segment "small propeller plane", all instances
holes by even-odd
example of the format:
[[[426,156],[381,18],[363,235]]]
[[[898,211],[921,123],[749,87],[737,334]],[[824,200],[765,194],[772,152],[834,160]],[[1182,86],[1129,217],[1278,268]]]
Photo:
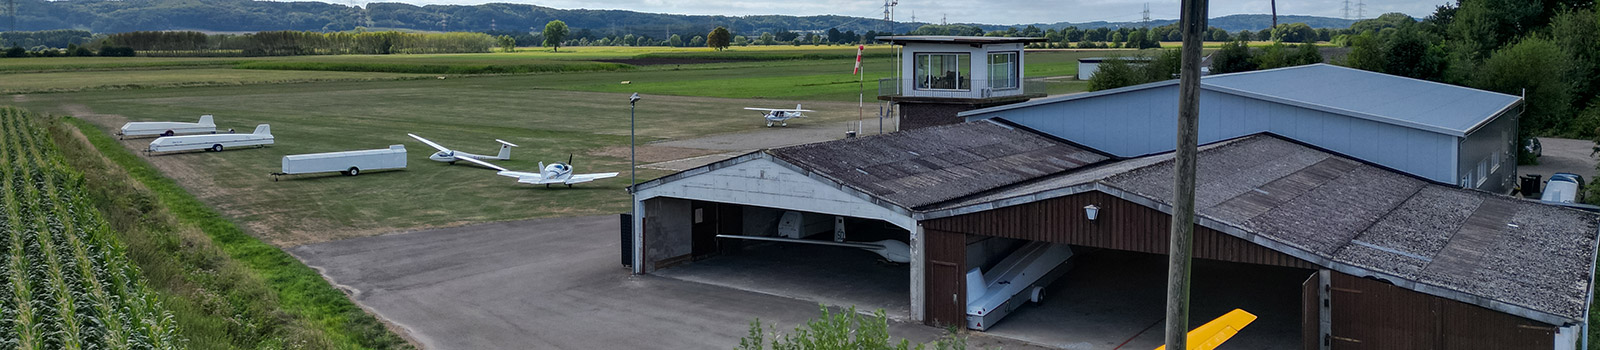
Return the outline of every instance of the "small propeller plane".
[[[771,127],[776,123],[782,126],[787,126],[786,120],[797,118],[804,118],[803,112],[813,112],[815,111],[802,109],[802,105],[798,103],[795,109],[777,109],[749,107],[743,108],[746,110],[760,111],[764,113],[763,115],[767,122],[767,126]]]
[[[511,147],[520,147],[514,144],[498,139],[495,140],[501,144],[498,155],[494,156],[481,155],[452,150],[417,135],[408,133],[407,135],[439,150],[429,156],[430,160],[454,164],[458,161],[465,161],[489,168],[501,171],[507,171],[504,168],[490,164],[485,160],[509,160]]]
[[[511,171],[502,169],[497,175],[518,178],[518,183],[535,184],[544,184],[547,188],[554,184],[564,184],[569,188],[574,184],[588,182],[599,179],[614,177],[620,173],[615,172],[607,173],[573,174],[572,158],[569,154],[569,160],[565,163],[555,163],[547,166],[541,161],[539,165],[541,173]]]

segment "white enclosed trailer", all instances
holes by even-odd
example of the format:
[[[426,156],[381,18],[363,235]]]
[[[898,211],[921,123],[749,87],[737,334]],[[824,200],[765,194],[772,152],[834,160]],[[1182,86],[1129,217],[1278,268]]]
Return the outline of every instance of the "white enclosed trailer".
[[[271,174],[276,182],[278,176],[287,175],[330,172],[338,172],[350,176],[355,176],[365,171],[396,169],[405,169],[407,152],[403,145],[392,145],[386,149],[378,149],[293,155],[287,155],[282,158],[282,172]]]
[[[1045,288],[1072,267],[1069,261],[1074,252],[1066,245],[1034,241],[1027,243],[997,264],[986,273],[975,267],[966,273],[967,303],[967,327],[976,330],[985,330],[1028,301],[1037,303],[1043,301]]]
[[[121,127],[118,132],[118,136],[174,136],[182,134],[207,134],[216,132],[216,126],[211,115],[202,115],[196,123],[183,122],[130,122]]]
[[[262,124],[257,126],[254,132],[249,134],[216,134],[160,137],[152,141],[146,152],[169,152],[195,150],[221,151],[228,148],[251,146],[262,147],[275,143],[268,124]]]

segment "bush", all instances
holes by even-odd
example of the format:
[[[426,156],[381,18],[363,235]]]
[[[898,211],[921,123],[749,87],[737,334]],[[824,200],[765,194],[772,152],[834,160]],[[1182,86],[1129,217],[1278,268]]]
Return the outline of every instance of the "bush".
[[[1100,63],[1089,81],[1089,91],[1105,90],[1141,84],[1147,82],[1145,74],[1128,61],[1120,58],[1109,58]]]
[[[1256,64],[1250,50],[1245,41],[1234,41],[1232,42],[1224,43],[1221,47],[1212,57],[1212,69],[1211,73],[1218,74],[1240,72],[1255,70]]]
[[[852,307],[839,313],[834,313],[825,306],[820,306],[822,315],[809,321],[805,325],[798,327],[790,334],[780,334],[765,327],[758,318],[751,322],[748,335],[742,338],[736,350],[762,350],[766,349],[787,350],[853,349],[854,350],[925,349],[927,344],[918,344],[913,347],[909,340],[902,339],[897,343],[892,342],[886,315],[882,309],[877,310],[869,317],[857,312],[856,308]],[[955,336],[953,332],[934,342],[934,349],[966,349],[966,341],[964,337]]]
[[[1570,122],[1569,112],[1573,98],[1570,85],[1564,79],[1563,74],[1568,73],[1569,59],[1555,43],[1550,40],[1535,36],[1523,39],[1504,48],[1494,51],[1479,67],[1470,85],[1476,88],[1520,96],[1526,91],[1526,109],[1520,123],[1520,132],[1525,135],[1559,131],[1565,122]]]
[[[14,46],[4,51],[4,57],[13,58],[17,58],[28,57],[28,54],[26,50],[18,46]]]
[[[130,47],[122,47],[106,45],[102,46],[98,54],[99,56],[114,57],[133,57],[136,55],[136,51]]]

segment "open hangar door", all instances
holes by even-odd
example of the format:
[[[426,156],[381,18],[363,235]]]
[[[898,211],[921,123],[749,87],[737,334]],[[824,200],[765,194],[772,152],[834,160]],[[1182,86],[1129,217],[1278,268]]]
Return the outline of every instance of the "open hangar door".
[[[981,326],[987,333],[1065,347],[1139,349],[1160,346],[1165,303],[1168,221],[1166,214],[1132,203],[1118,201],[1097,191],[923,221],[928,245],[926,320],[929,324],[974,326],[971,317],[987,306],[1010,314]],[[1317,265],[1217,231],[1198,226],[1195,233],[1190,327],[1196,327],[1238,307],[1261,317],[1228,342],[1222,349],[1265,349],[1304,348],[1308,325],[1318,324],[1303,308],[1317,304]],[[1019,283],[997,276],[995,272],[1013,268],[1004,263],[1029,247],[1046,245],[1071,251],[1069,258],[1054,266],[1049,259],[1039,259],[1040,281],[1021,281],[1038,285],[1042,294],[1028,288],[1005,290],[1009,303],[981,305],[982,296],[1001,291],[1002,282]],[[1092,205],[1099,207],[1098,219],[1088,219],[1084,207]],[[984,278],[972,278],[974,271]]]
[[[681,219],[656,218],[657,222],[674,222],[687,229],[688,241],[677,243],[689,249],[669,264],[657,264],[652,273],[661,276],[813,301],[830,305],[853,306],[866,310],[882,309],[893,315],[905,316],[910,314],[909,296],[910,270],[908,260],[910,232],[881,220],[851,217],[719,202],[654,198],[679,202]],[[672,211],[656,211],[660,214]]]

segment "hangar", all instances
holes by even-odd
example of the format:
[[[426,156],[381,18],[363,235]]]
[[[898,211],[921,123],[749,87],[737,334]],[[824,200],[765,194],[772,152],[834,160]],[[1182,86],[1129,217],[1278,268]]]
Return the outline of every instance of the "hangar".
[[[1326,140],[1353,132],[1289,107],[1257,106],[1239,112],[1266,120],[1266,129],[1209,133],[1199,157],[1195,254],[1212,276],[1229,276],[1231,285],[1197,293],[1196,309],[1235,306],[1267,311],[1266,333],[1246,329],[1239,337],[1267,339],[1262,347],[1318,349],[1445,348],[1454,349],[1571,349],[1587,328],[1600,218],[1590,213],[1518,199],[1436,178],[1410,162],[1448,164],[1467,157],[1454,152],[1409,154],[1404,157],[1360,156],[1305,139]],[[776,252],[742,240],[720,239],[718,235],[775,236],[786,212],[819,219],[816,241],[825,242],[831,220],[835,241],[850,241],[864,222],[890,228],[864,234],[908,243],[910,261],[897,271],[909,317],[934,325],[965,324],[974,290],[968,282],[973,270],[989,271],[1035,242],[1070,247],[1075,266],[1045,290],[1067,297],[1046,299],[1034,308],[1072,311],[1072,317],[1106,321],[1098,326],[1023,310],[991,329],[1107,326],[1114,333],[1138,329],[1150,320],[1124,321],[1137,307],[1162,301],[1128,296],[1150,288],[1132,285],[1096,286],[1092,275],[1134,280],[1152,274],[1112,264],[1165,254],[1172,168],[1170,151],[1105,150],[1119,138],[1136,144],[1161,133],[1097,125],[1118,123],[1113,112],[1098,118],[998,106],[965,123],[760,151],[632,186],[636,198],[630,257],[634,273],[659,273],[713,263],[723,254],[748,256]],[[1450,141],[1460,148],[1487,125],[1514,119],[1520,98],[1456,111],[1475,120]],[[770,258],[793,266],[819,264],[838,269],[871,265],[871,260],[850,260],[808,250],[803,255]],[[1363,135],[1370,144],[1404,145],[1413,132],[1379,132]],[[760,271],[761,281],[795,289],[778,268]],[[1419,124],[1390,110],[1383,125]],[[1073,128],[1049,120],[1051,116],[1073,119]],[[1120,102],[1133,106],[1162,106],[1164,102]],[[1480,93],[1445,89],[1438,96]],[[1202,113],[1202,128],[1220,112]],[[820,283],[854,286],[856,281],[834,280]],[[874,279],[866,275],[842,273],[840,278]],[[1450,103],[1451,99],[1438,98],[1420,105]],[[1489,152],[1503,152],[1496,137]],[[1458,119],[1427,120],[1441,125]],[[1015,106],[1052,106],[1030,102]]]

